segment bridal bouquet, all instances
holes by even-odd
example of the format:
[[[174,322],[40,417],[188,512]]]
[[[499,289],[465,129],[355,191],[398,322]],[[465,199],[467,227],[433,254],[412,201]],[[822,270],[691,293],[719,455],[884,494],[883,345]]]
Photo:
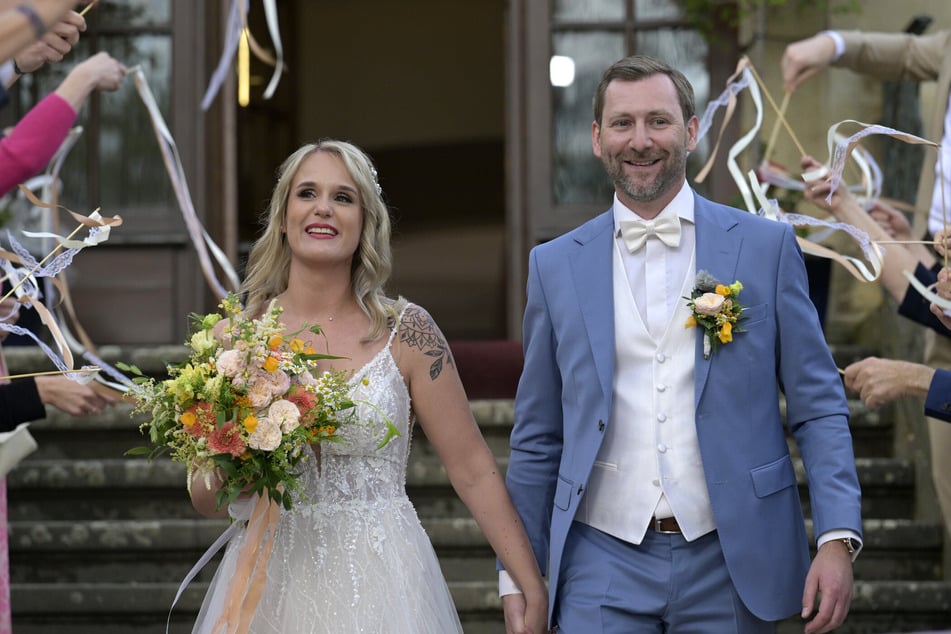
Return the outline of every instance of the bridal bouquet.
[[[297,476],[299,463],[313,455],[307,445],[337,439],[336,430],[353,418],[355,403],[351,400],[347,374],[339,371],[316,372],[317,360],[337,357],[317,353],[298,336],[302,331],[286,336],[280,319],[281,309],[272,303],[261,319],[249,319],[241,314],[242,308],[236,297],[230,295],[219,304],[224,314],[192,315],[195,327],[189,342],[191,352],[187,360],[169,368],[169,379],[159,381],[143,375],[138,368],[120,363],[122,369],[135,375],[135,385],[128,394],[135,400],[135,411],[147,412],[152,418],[139,429],[148,435],[152,446],[132,449],[128,454],[154,457],[163,453],[188,466],[190,477],[194,469],[206,477],[217,468],[224,476],[224,484],[215,498],[220,509],[243,493],[258,493],[290,509],[294,492],[302,488]],[[315,335],[322,334],[318,325],[307,330]]]

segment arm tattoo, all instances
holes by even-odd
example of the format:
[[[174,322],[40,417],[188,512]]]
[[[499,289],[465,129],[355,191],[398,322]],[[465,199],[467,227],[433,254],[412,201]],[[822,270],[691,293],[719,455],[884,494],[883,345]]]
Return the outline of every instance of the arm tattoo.
[[[401,343],[405,343],[410,347],[418,347],[424,354],[433,359],[429,369],[430,380],[436,380],[442,371],[444,365],[453,366],[453,361],[450,349],[443,335],[439,330],[431,316],[424,310],[416,306],[412,306],[405,311],[399,331]]]

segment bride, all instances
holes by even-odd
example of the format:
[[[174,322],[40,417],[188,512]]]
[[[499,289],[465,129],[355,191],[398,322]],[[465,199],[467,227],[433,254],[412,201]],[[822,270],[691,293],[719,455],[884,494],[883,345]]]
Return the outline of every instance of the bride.
[[[340,427],[341,443],[323,443],[305,465],[306,500],[281,514],[267,568],[267,577],[249,629],[250,633],[377,633],[444,634],[463,631],[431,544],[405,491],[405,473],[414,425],[417,421],[440,457],[453,487],[474,517],[501,561],[527,597],[526,621],[517,632],[540,634],[547,629],[547,594],[523,527],[506,491],[501,473],[473,418],[446,340],[430,315],[421,306],[385,296],[382,289],[391,271],[390,222],[371,161],[360,149],[346,142],[324,141],[303,146],[284,161],[269,205],[266,229],[250,253],[244,289],[248,314],[259,315],[273,301],[283,308],[282,321],[290,333],[319,323],[327,340],[308,342],[342,358],[322,361],[320,368],[352,371],[353,400],[357,401],[357,422]],[[224,608],[229,582],[240,575],[238,557],[246,532],[239,532],[229,544],[203,604],[193,632],[213,632]],[[215,508],[215,492],[221,481],[198,477],[191,483],[192,503],[201,514],[219,518],[229,511],[236,522],[246,520],[253,500],[239,500],[227,510]],[[379,450],[390,420],[401,433]]]

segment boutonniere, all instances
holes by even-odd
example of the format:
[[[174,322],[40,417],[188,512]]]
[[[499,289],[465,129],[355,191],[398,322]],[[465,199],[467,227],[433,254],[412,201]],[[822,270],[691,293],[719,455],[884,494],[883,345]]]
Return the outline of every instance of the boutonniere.
[[[703,351],[705,360],[722,344],[730,343],[733,339],[733,334],[743,330],[737,325],[742,317],[743,305],[739,303],[738,296],[743,287],[742,282],[736,281],[728,286],[721,284],[706,271],[700,270],[697,275],[694,288],[690,296],[685,298],[692,313],[685,324],[686,328],[701,326],[705,331],[703,343]]]

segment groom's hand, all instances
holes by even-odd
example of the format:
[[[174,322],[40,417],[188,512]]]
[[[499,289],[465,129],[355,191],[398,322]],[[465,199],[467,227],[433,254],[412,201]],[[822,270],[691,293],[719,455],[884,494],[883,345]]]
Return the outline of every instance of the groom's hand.
[[[525,622],[526,602],[523,594],[517,593],[502,596],[503,609],[506,627],[506,634],[528,634],[530,630]]]
[[[829,632],[842,625],[848,614],[851,604],[853,589],[853,581],[851,556],[844,544],[837,539],[822,544],[813,562],[807,575],[803,598],[802,619],[810,618],[818,595],[820,596],[819,608],[814,618],[805,624],[805,634],[821,634]]]
[[[502,598],[506,627],[506,634],[547,634],[548,630],[547,623],[548,612],[547,605],[547,595],[543,595],[540,601],[526,601],[525,595],[516,593],[505,595]]]

